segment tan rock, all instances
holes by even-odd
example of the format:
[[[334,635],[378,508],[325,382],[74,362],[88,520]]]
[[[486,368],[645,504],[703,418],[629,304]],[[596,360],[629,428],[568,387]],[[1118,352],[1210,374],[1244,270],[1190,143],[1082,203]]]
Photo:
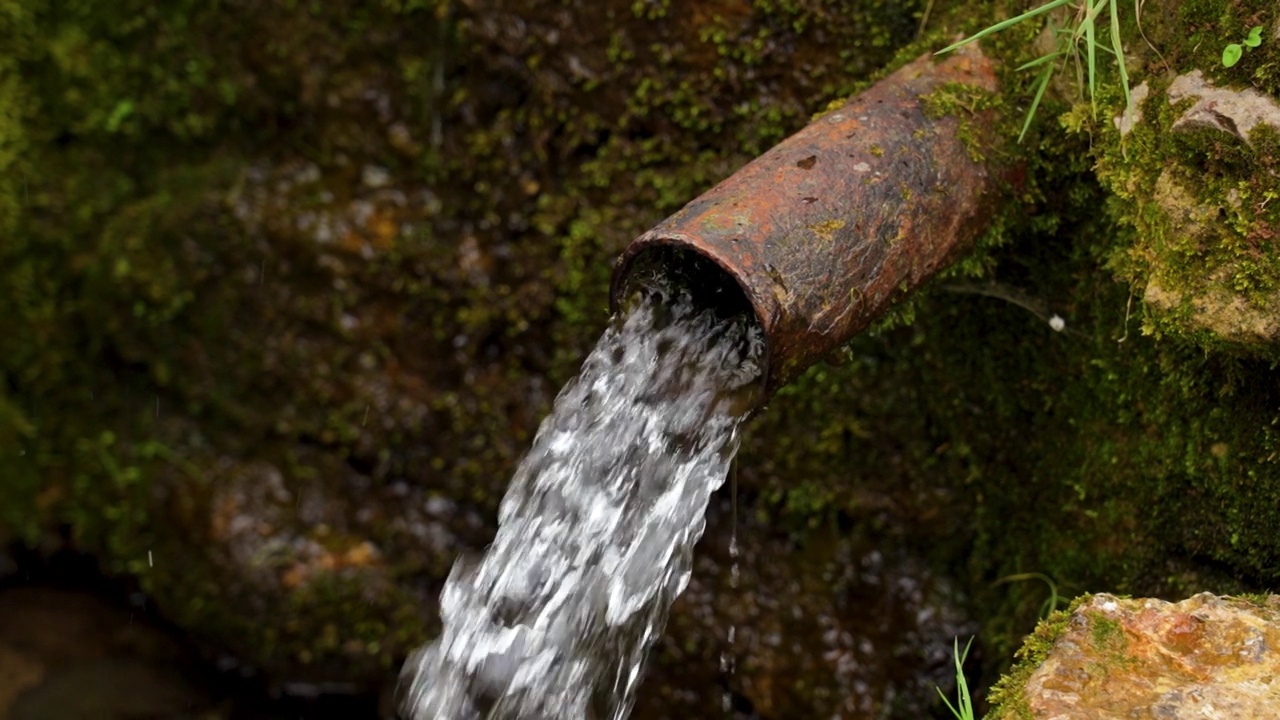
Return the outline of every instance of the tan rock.
[[[1272,596],[1263,604],[1204,593],[1178,603],[1149,599],[1121,599],[1108,595],[1095,595],[1076,608],[1064,631],[1025,685],[1026,706],[1036,720],[1097,720],[1147,718],[1166,720],[1274,720],[1280,717],[1280,596]]]
[[[1200,295],[1190,298],[1192,313],[1188,319],[1188,324],[1191,328],[1208,330],[1224,340],[1248,344],[1270,344],[1280,340],[1280,296],[1271,296],[1273,303],[1264,305],[1250,302],[1240,295],[1229,292],[1219,287],[1210,286]],[[1181,294],[1165,289],[1158,278],[1151,278],[1143,296],[1145,303],[1162,310],[1171,311],[1180,308],[1186,298]]]
[[[1174,104],[1189,98],[1196,100],[1172,126],[1173,131],[1207,128],[1230,134],[1248,142],[1251,131],[1259,124],[1267,124],[1280,129],[1280,103],[1264,94],[1248,88],[1237,90],[1216,88],[1205,79],[1201,71],[1195,70],[1190,73],[1178,76],[1168,88],[1169,103]]]
[[[1168,277],[1161,265],[1155,267],[1143,295],[1144,301],[1153,308],[1169,314],[1185,311],[1184,322],[1187,329],[1207,331],[1222,340],[1247,345],[1269,345],[1280,342],[1280,293],[1248,296],[1234,289],[1230,276],[1238,270],[1233,262],[1214,268],[1205,268],[1202,278],[1192,282]],[[1152,198],[1165,214],[1169,224],[1169,245],[1164,251],[1190,257],[1196,255],[1202,247],[1223,242],[1219,234],[1232,232],[1217,219],[1222,207],[1202,205],[1167,169],[1157,179]]]
[[[1126,135],[1137,125],[1142,122],[1143,117],[1141,106],[1148,96],[1150,91],[1149,85],[1145,81],[1131,90],[1128,104],[1122,114],[1114,118],[1113,122],[1122,135]]]

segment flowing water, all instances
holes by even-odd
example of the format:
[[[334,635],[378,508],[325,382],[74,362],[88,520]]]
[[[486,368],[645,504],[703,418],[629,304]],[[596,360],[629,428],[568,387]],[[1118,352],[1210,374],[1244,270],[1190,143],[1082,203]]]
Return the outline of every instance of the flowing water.
[[[459,560],[442,593],[443,635],[405,665],[410,684],[404,711],[414,720],[619,720],[626,717],[634,701],[646,652],[661,634],[669,606],[689,582],[692,548],[702,532],[709,495],[723,483],[737,445],[737,430],[759,381],[763,342],[758,327],[745,317],[729,318],[698,308],[686,291],[650,288],[603,336],[576,378],[563,389],[501,504],[496,539],[479,561]]]

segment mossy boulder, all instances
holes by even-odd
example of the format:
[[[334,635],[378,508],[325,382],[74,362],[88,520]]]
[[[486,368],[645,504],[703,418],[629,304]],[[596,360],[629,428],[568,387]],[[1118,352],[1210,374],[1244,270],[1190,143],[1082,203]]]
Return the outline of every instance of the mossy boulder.
[[[1237,598],[1202,593],[1177,603],[1151,599],[1130,599],[1101,594],[1079,598],[1068,613],[1060,613],[1043,624],[1020,653],[1022,661],[993,693],[996,704],[989,716],[992,720],[1049,718],[1102,720],[1149,716],[1177,720],[1188,718],[1268,718],[1274,715],[1280,693],[1274,682],[1280,662],[1280,596]]]
[[[1114,209],[1119,219],[1137,230],[1133,242],[1116,248],[1108,263],[1142,297],[1148,310],[1144,332],[1192,337],[1204,347],[1274,358],[1280,337],[1280,265],[1275,261],[1280,210],[1272,201],[1280,196],[1280,85],[1280,43],[1272,38],[1280,23],[1265,5],[1198,2],[1147,6],[1143,19],[1153,45],[1131,44],[1146,65],[1136,72],[1132,103],[1116,120],[1116,128],[1097,127],[1099,176],[1116,197]],[[1249,27],[1263,26],[1268,39],[1230,68],[1202,49],[1206,45],[1220,53],[1224,45],[1247,34]]]

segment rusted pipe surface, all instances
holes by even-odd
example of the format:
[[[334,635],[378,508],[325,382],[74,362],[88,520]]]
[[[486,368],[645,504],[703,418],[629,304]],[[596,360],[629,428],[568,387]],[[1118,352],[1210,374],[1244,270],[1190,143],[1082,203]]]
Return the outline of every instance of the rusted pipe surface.
[[[999,200],[1002,170],[972,160],[960,136],[960,122],[954,117],[927,118],[922,97],[948,83],[961,83],[994,92],[996,81],[993,64],[975,48],[936,64],[928,55],[911,63],[783,141],[631,243],[616,262],[611,295],[615,310],[637,286],[640,267],[691,253],[710,260],[737,283],[764,329],[769,352],[766,391],[770,394],[875,320],[894,302],[956,258],[987,225]],[[996,123],[990,113],[965,116],[968,130],[980,137]]]

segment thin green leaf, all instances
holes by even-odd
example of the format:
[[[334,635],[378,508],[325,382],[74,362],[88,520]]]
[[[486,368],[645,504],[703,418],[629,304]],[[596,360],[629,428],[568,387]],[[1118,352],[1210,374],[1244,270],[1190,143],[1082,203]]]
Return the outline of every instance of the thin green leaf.
[[[1094,5],[1085,4],[1085,16],[1080,20],[1075,29],[1074,36],[1077,42],[1088,33],[1092,33],[1095,28],[1095,22],[1097,17],[1100,13],[1103,6],[1109,0],[1098,0]]]
[[[958,638],[953,639],[953,655],[959,693],[958,699],[962,717],[968,720],[974,718],[971,695],[963,672],[963,664],[967,657],[972,641],[972,636],[967,643],[962,654],[958,649]]]
[[[953,715],[955,717],[959,720],[965,720],[961,714],[951,703],[941,689],[935,688],[946,706]]]
[[[1110,0],[1110,21],[1112,46],[1115,52],[1118,69],[1125,102],[1126,110],[1131,103],[1129,81],[1122,44],[1119,21],[1119,16],[1115,0]]]
[[[1050,0],[1052,1],[1010,19],[1005,20],[988,27],[965,39],[939,50],[934,54],[942,54],[956,49],[976,41],[986,36],[1012,26],[1022,21],[1057,8],[1067,4],[1073,0]]]
[[[1096,52],[1099,46],[1096,37],[1096,20],[1103,8],[1110,0],[1098,0],[1094,4],[1088,5],[1086,15],[1080,26],[1083,31],[1086,45],[1087,75],[1089,94],[1092,110],[1095,117],[1097,113],[1096,95],[1097,69]]]
[[[975,720],[972,699],[963,670],[963,666],[971,646],[973,638],[971,637],[967,643],[963,653],[958,648],[958,638],[953,638],[953,659],[955,670],[955,677],[957,696],[957,703],[953,705],[949,699],[939,688],[935,689],[952,715],[958,720]]]
[[[1016,68],[1016,71],[1020,71],[1032,68],[1053,60],[1060,57],[1064,54],[1064,51],[1056,51],[1026,63]]]
[[[1077,25],[1075,33],[1077,40],[1080,38],[1086,26],[1093,27],[1095,20],[1100,13],[1103,7],[1109,0],[1098,0],[1093,4],[1085,3],[1085,15]]]
[[[1093,20],[1090,16],[1082,23],[1085,33],[1087,68],[1087,78],[1089,94],[1093,113],[1095,117],[1097,113],[1096,96],[1096,44]]]
[[[1018,138],[1018,143],[1021,143],[1034,117],[1052,75],[1053,70],[1053,66],[1051,65],[1046,67],[1037,80],[1037,87],[1035,95],[1026,117]]]
[[[1223,51],[1222,60],[1223,65],[1229,68],[1238,63],[1243,53],[1243,48],[1238,44],[1233,43],[1226,46]]]

